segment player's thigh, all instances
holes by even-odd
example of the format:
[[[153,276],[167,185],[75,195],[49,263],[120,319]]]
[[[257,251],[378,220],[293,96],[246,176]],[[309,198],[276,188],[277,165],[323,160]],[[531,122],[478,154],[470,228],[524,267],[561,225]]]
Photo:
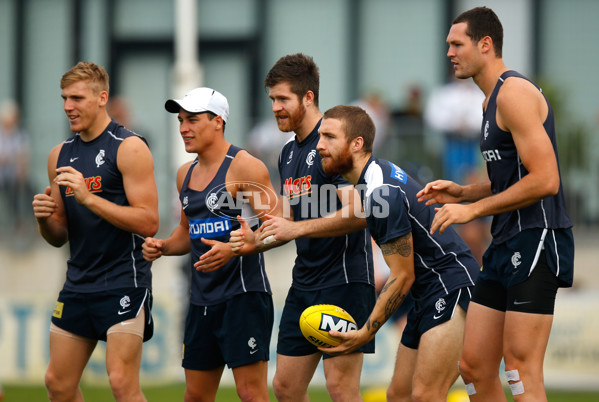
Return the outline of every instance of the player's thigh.
[[[306,389],[312,378],[321,358],[321,353],[301,356],[290,356],[277,354],[276,369],[274,380],[275,388],[295,389],[301,392]]]
[[[219,385],[224,368],[223,366],[208,370],[199,370],[185,369],[186,388],[185,395],[185,401],[214,401]]]
[[[138,376],[141,362],[143,341],[141,337],[135,334],[127,333],[115,332],[107,335],[106,350],[106,367],[109,374],[114,370],[117,370],[124,375],[136,377]]]
[[[469,366],[480,368],[486,366],[490,367],[496,370],[501,360],[503,351],[503,335],[505,316],[505,312],[487,307],[472,301],[471,301],[468,308],[465,322],[463,348],[462,356]]]
[[[462,351],[466,312],[458,305],[451,319],[430,329],[423,334],[419,345],[414,373],[414,382],[439,389],[449,389],[458,376],[458,364]]]
[[[79,383],[79,379],[98,341],[92,339],[81,337],[67,332],[56,327],[50,331],[49,340],[49,358],[48,373],[52,378],[71,383],[75,385]]]
[[[359,385],[364,354],[362,353],[351,353],[351,354],[336,356],[323,360],[323,366],[327,383],[328,384],[347,384],[347,388],[358,383]]]
[[[504,337],[504,356],[507,370],[512,365],[529,364],[537,368],[541,367],[547,346],[553,320],[553,315],[545,314],[524,313],[520,312],[508,311],[506,313]]]

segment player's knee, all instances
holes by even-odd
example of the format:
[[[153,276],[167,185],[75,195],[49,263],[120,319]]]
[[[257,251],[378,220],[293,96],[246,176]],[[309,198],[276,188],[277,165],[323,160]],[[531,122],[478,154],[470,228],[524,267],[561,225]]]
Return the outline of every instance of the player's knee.
[[[277,400],[285,400],[288,395],[290,395],[290,387],[288,383],[275,374],[275,376],[273,380],[273,393],[274,393]]]
[[[333,401],[341,401],[353,399],[354,395],[359,395],[360,391],[359,388],[359,384],[352,384],[348,382],[339,381],[327,379],[326,383],[326,387],[328,392],[330,396]]]
[[[426,384],[415,382],[412,387],[411,398],[403,399],[395,399],[402,402],[403,400],[417,402],[426,401],[435,401],[446,400],[447,396],[448,390],[441,386],[431,387],[430,384]]]
[[[458,360],[458,369],[460,376],[461,376],[465,386],[467,394],[470,396],[476,394],[476,389],[474,383],[480,379],[476,374],[479,373],[470,365],[469,365],[466,359]]]
[[[239,397],[240,401],[248,401],[246,402],[255,401],[264,401],[268,400],[268,389],[266,385],[262,386],[258,384],[253,384],[246,383],[242,384],[239,384],[236,386],[236,390]]]
[[[204,394],[201,389],[191,387],[187,386],[184,393],[184,402],[196,402],[203,401],[203,397],[207,395]]]
[[[137,378],[131,378],[131,376],[126,375],[127,373],[122,370],[112,370],[108,375],[109,379],[109,383],[113,394],[116,400],[125,400],[136,393],[141,392]]]
[[[411,387],[406,386],[402,386],[395,384],[392,382],[387,389],[386,394],[388,401],[411,401],[411,394],[412,390]]]
[[[472,366],[469,363],[467,359],[462,358],[462,359],[458,361],[458,368],[459,374],[462,378],[465,383],[472,383],[474,380],[474,376],[476,372]]]
[[[509,385],[509,387],[513,396],[522,395],[525,391],[524,384],[520,377],[520,373],[518,369],[511,369],[511,370],[506,367],[505,375]]]
[[[50,370],[48,370],[45,375],[45,385],[48,393],[48,397],[51,401],[56,400],[73,400],[78,386],[71,386],[68,381],[64,381],[59,378]]]

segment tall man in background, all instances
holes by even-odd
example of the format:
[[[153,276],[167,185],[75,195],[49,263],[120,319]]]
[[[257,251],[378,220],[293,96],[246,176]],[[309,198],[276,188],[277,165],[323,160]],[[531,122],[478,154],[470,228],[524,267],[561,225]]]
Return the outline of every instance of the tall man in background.
[[[65,284],[59,295],[52,317],[49,342],[50,359],[45,378],[50,401],[83,401],[83,396],[79,387],[80,377],[99,339],[106,341],[106,366],[113,395],[116,401],[146,401],[138,382],[143,343],[153,335],[151,280],[151,263],[143,259],[141,247],[145,237],[154,235],[159,227],[158,198],[153,169],[153,159],[145,140],[111,120],[106,110],[109,94],[109,78],[104,68],[93,63],[80,62],[63,75],[60,83],[65,110],[73,136],[51,149],[48,160],[49,185],[44,193],[35,195],[32,204],[40,233],[49,244],[59,248],[69,241],[70,251]]]
[[[483,258],[483,268],[478,278],[466,322],[463,354],[460,363],[461,373],[472,401],[506,400],[498,373],[502,358],[505,362],[505,374],[515,401],[546,401],[543,377],[543,362],[552,324],[557,288],[572,286],[574,247],[571,221],[567,215],[558,162],[554,118],[552,108],[539,87],[520,74],[507,68],[502,59],[503,28],[496,14],[490,8],[478,7],[460,14],[453,22],[447,37],[449,47],[447,55],[453,64],[456,77],[460,79],[472,78],[484,93],[482,130],[480,144],[489,179],[481,183],[461,185],[445,180],[429,182],[419,194],[420,200],[429,205],[436,203],[446,204],[438,209],[430,232],[443,232],[451,225],[465,223],[484,216],[493,216],[491,231],[493,239]]]

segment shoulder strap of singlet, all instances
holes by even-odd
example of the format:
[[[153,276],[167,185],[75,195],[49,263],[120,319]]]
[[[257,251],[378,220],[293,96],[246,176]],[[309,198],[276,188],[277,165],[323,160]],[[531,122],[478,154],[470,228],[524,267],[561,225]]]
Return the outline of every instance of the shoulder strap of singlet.
[[[190,179],[193,169],[195,166],[199,161],[197,157],[196,157],[194,161],[191,164],[189,168],[183,183],[182,186],[182,190],[187,187],[188,187],[188,183]]]
[[[230,145],[224,160],[219,169],[219,173],[223,168],[228,169],[233,159],[242,148],[238,147],[234,145]],[[187,187],[194,167],[199,161],[197,156],[190,166],[184,180],[182,188]]]

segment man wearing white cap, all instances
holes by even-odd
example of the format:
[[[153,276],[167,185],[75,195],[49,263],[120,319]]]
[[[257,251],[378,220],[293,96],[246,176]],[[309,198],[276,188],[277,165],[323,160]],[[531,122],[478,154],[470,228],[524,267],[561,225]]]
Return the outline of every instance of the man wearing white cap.
[[[268,401],[267,365],[274,316],[271,290],[266,274],[262,254],[240,257],[234,255],[228,243],[230,232],[239,227],[237,216],[242,216],[256,228],[261,217],[277,210],[277,196],[272,186],[267,168],[261,161],[225,140],[224,131],[229,115],[229,106],[226,98],[217,91],[206,87],[192,90],[179,100],[170,99],[165,104],[166,111],[179,114],[180,130],[186,152],[198,154],[196,159],[182,165],[177,172],[177,184],[181,206],[180,222],[167,239],[147,238],[143,246],[145,259],[152,261],[163,255],[182,255],[191,252],[192,260],[191,299],[185,327],[182,364],[185,370],[186,382],[185,401],[214,400],[225,364],[231,368],[237,385],[237,391],[241,400]]]

